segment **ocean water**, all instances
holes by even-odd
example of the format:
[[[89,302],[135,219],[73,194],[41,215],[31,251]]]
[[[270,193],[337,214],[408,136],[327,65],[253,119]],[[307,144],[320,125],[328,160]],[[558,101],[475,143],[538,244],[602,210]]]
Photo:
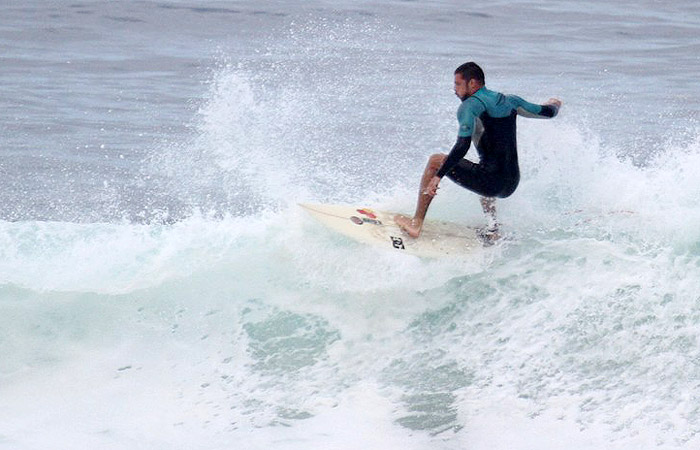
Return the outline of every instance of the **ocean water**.
[[[384,1],[4,1],[0,25],[0,449],[574,449],[697,449],[700,441],[700,91],[700,6],[694,1],[496,1],[470,5],[448,0]],[[323,228],[297,208],[298,202],[344,202],[411,213],[420,174],[429,154],[449,150],[455,139],[457,100],[452,91],[452,70],[469,59],[483,65],[489,87],[540,102],[557,95],[565,105],[555,120],[518,120],[522,184],[513,196],[497,203],[506,240],[463,259],[425,260],[357,245]],[[445,182],[429,216],[478,226],[484,222],[476,196]]]

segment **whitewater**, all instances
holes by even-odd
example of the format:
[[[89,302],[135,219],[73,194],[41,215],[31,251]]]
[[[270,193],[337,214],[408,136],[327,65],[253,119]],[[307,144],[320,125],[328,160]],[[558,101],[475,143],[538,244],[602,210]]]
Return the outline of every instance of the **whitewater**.
[[[693,3],[501,1],[467,7],[453,1],[298,1],[22,2],[9,1],[0,24],[0,449],[545,449],[696,449],[700,444],[700,92],[698,88],[700,9]],[[325,229],[297,207],[302,202],[349,203],[408,213],[413,210],[419,177],[430,153],[449,150],[456,137],[458,100],[452,92],[453,68],[470,59],[485,67],[487,86],[540,103],[555,95],[565,104],[554,120],[518,120],[518,140],[522,179],[516,194],[496,203],[505,238],[498,244],[462,258],[423,259],[363,246]],[[479,227],[485,222],[476,195],[444,182],[428,216]]]

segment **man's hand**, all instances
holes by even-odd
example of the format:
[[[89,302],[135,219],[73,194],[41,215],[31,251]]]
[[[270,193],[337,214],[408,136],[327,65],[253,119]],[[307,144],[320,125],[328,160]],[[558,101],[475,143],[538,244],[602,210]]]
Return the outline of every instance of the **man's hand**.
[[[560,108],[562,104],[562,101],[556,98],[550,98],[547,104],[550,104],[555,106],[558,108]]]
[[[437,176],[434,176],[430,181],[428,185],[424,191],[423,194],[433,197],[437,194],[437,189],[439,189],[439,184],[441,180],[441,178]]]

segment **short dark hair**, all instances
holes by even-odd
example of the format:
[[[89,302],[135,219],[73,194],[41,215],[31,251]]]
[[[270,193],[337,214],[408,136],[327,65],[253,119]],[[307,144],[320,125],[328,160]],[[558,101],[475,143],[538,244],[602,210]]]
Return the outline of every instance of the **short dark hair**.
[[[471,79],[475,79],[483,85],[485,85],[485,78],[483,70],[474,62],[466,62],[458,67],[453,74],[461,74],[462,76],[467,82]]]

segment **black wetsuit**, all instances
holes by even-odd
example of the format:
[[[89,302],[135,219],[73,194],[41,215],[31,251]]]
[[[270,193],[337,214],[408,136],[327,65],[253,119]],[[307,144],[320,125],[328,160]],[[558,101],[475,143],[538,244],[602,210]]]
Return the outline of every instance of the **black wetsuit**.
[[[526,117],[547,118],[555,117],[559,109],[553,105],[538,105],[530,103],[517,96],[505,95],[483,87],[463,101],[458,110],[457,115],[460,126],[457,142],[436,175],[441,178],[446,175],[456,183],[482,196],[504,198],[510,196],[517,188],[520,178],[517,151],[516,132],[516,116],[521,115]],[[481,161],[477,164],[464,159],[473,139]]]

